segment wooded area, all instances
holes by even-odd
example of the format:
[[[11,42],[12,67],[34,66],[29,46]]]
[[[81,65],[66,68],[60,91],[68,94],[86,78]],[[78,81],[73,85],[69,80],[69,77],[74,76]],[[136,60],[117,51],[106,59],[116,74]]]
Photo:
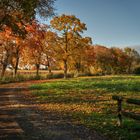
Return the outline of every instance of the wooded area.
[[[117,74],[126,74],[139,73],[140,61],[140,57],[139,53],[135,50],[131,48],[126,47],[125,49],[116,48],[116,47],[109,48],[105,46],[97,45],[93,45],[90,37],[83,37],[82,35],[83,31],[87,29],[85,23],[83,23],[77,18],[73,15],[63,15],[54,17],[50,22],[50,25],[42,24],[35,20],[32,20],[32,22],[24,24],[24,28],[26,32],[25,37],[13,32],[13,29],[5,24],[2,27],[0,34],[0,59],[1,77],[4,77],[6,68],[10,67],[14,71],[13,74],[15,77],[18,69],[36,69],[36,75],[39,76],[39,69],[43,68],[48,69],[50,74],[54,70],[64,70],[64,78],[68,78],[67,77],[68,72],[74,73],[75,76],[77,76],[81,73],[88,73],[96,75]],[[19,29],[23,26],[20,22],[15,23]]]

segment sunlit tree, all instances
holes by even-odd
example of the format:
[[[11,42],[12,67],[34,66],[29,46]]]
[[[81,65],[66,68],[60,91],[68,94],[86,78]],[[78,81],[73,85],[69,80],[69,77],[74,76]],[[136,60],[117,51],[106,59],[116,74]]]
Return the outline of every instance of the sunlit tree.
[[[63,13],[63,15],[55,17],[51,20],[51,25],[58,33],[59,39],[57,40],[58,42],[58,46],[57,44],[58,50],[58,55],[59,59],[63,62],[64,72],[64,78],[67,78],[68,66],[69,65],[68,63],[70,56],[74,54],[75,49],[79,48],[80,46],[78,44],[81,38],[82,38],[81,33],[83,33],[84,30],[86,30],[86,25],[80,21],[81,20],[77,18],[73,15],[64,15]]]
[[[37,17],[41,17],[45,19],[53,15],[54,15],[54,4],[55,0],[19,0],[1,0],[0,3],[0,29],[3,29],[3,26],[6,25],[12,28],[13,32],[17,33],[21,35],[23,35],[26,33],[25,26],[26,23],[29,23]],[[20,27],[17,23],[20,23],[21,25]]]

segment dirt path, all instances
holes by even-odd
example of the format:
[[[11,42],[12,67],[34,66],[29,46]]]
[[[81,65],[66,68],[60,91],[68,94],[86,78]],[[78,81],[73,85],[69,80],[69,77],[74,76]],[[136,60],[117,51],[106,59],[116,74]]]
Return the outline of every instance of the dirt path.
[[[105,140],[105,139],[94,131],[92,131],[79,124],[74,124],[71,119],[72,118],[64,117],[60,114],[58,112],[54,112],[42,111],[38,109],[39,103],[38,105],[34,97],[30,97],[30,95],[28,95],[28,88],[29,82],[23,82],[25,83],[8,84],[4,85],[0,85],[0,140]]]

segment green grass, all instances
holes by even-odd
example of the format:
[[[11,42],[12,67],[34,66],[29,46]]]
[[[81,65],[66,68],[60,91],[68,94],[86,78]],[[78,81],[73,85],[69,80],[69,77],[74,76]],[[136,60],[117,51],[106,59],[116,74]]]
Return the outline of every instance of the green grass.
[[[123,126],[118,128],[117,123],[117,118],[116,114],[117,110],[117,102],[112,100],[112,95],[120,95],[125,97],[134,98],[140,99],[140,76],[103,76],[101,77],[87,77],[79,78],[64,80],[54,81],[43,84],[33,85],[30,88],[39,101],[48,102],[43,107],[43,109],[50,110],[54,110],[60,112],[64,114],[71,115],[74,119],[79,121],[83,124],[100,132],[112,140],[140,140],[140,123],[128,118],[123,118]],[[135,112],[140,112],[140,106],[129,105],[124,103],[122,108]]]

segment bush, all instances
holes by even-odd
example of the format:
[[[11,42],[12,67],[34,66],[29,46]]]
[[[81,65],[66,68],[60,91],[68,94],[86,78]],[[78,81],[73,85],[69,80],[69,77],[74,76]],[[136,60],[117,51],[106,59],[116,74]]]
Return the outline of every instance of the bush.
[[[134,71],[134,74],[136,74],[140,75],[140,66],[138,67],[136,67]]]
[[[62,73],[56,73],[54,74],[52,73],[47,75],[47,79],[55,79],[64,78],[64,74]],[[71,78],[74,77],[74,74],[70,73],[68,75],[67,73],[67,78]]]
[[[79,75],[79,77],[90,76],[102,76],[104,74],[97,73],[95,74],[88,72],[84,73],[79,73],[78,77]]]
[[[50,74],[47,74],[46,78],[48,79],[52,79],[53,77],[53,73],[48,73]]]

